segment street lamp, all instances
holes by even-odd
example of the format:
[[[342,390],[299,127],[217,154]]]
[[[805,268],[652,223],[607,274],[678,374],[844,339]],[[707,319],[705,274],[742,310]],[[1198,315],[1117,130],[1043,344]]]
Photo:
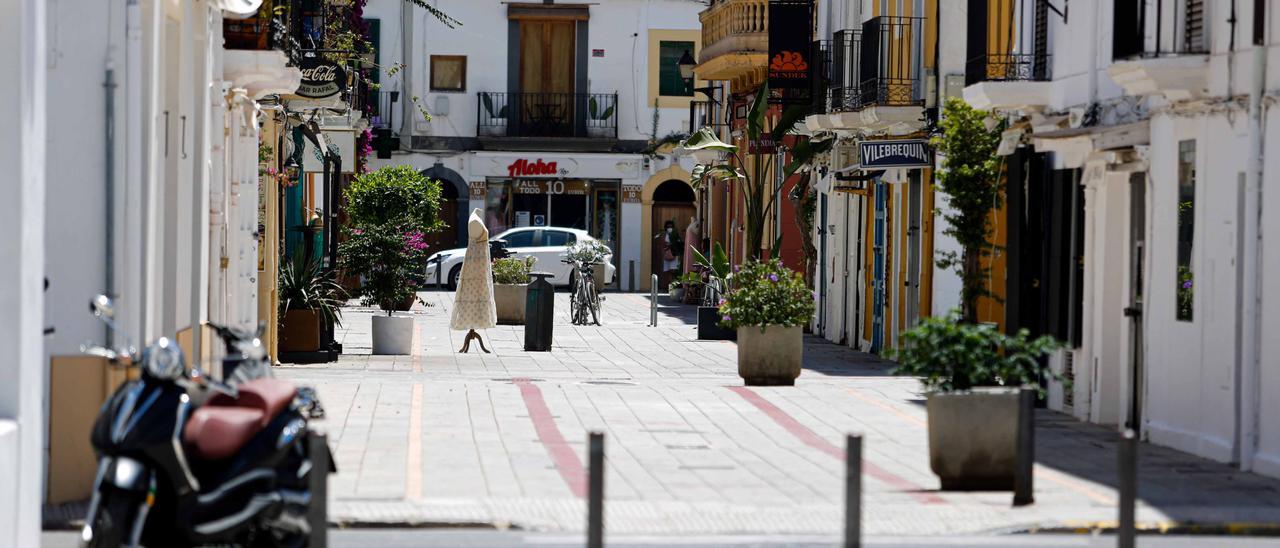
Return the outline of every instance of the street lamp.
[[[696,61],[691,54],[689,50],[686,49],[678,62],[678,66],[681,78],[687,81],[691,81],[694,76],[694,70],[696,66]]]

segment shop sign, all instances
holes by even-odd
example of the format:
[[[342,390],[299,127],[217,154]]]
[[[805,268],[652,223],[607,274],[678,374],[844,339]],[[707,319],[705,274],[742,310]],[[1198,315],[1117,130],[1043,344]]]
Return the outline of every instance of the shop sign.
[[[345,72],[339,64],[328,60],[319,55],[315,55],[311,57],[304,57],[300,63],[300,69],[302,76],[301,82],[296,92],[297,95],[308,98],[321,99],[334,96],[340,93],[347,80]]]
[[[771,135],[762,135],[759,140],[748,140],[748,153],[753,154],[772,154],[776,152],[776,144]]]
[[[909,140],[893,140],[861,141],[860,146],[860,164],[863,169],[905,168],[914,168],[931,167],[933,156],[927,141],[922,139],[913,139]]]
[[[640,203],[641,201],[642,185],[622,185],[623,203]]]
[[[473,200],[483,200],[486,196],[487,186],[485,182],[476,182],[474,181],[469,183],[468,187],[469,189],[469,198]]]
[[[562,169],[556,161],[545,162],[540,158],[535,160],[521,159],[517,159],[507,167],[508,177],[537,176],[547,176],[566,175],[569,173],[568,169]]]
[[[542,194],[565,195],[587,195],[587,185],[585,181],[577,180],[570,181],[554,180],[550,181],[536,180],[519,180],[514,183],[514,194]]]
[[[784,97],[810,93],[810,57],[812,46],[813,0],[769,0],[768,5],[768,85],[770,90],[779,92],[778,97]],[[771,97],[771,102],[781,102]]]

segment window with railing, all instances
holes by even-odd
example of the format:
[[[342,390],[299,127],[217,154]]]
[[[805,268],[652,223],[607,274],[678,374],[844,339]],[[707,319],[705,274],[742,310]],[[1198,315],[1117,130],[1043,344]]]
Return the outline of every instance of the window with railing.
[[[860,73],[862,80],[858,87],[857,109],[872,106],[905,106],[924,105],[923,78],[923,17],[879,16],[864,22],[862,29]]]
[[[1115,2],[1113,16],[1113,60],[1184,55],[1203,55],[1209,52],[1205,0],[1147,0],[1143,2]]]
[[[617,127],[618,105],[616,93],[582,93],[526,92],[521,93],[479,92],[478,97],[477,135],[481,137],[568,137],[610,139],[617,139]]]
[[[852,110],[858,107],[861,96],[859,89],[862,82],[861,73],[861,29],[847,29],[835,32],[830,45],[831,60],[830,79],[827,96],[827,108],[829,112],[839,112]]]
[[[969,0],[967,31],[966,85],[987,81],[1046,81],[1051,78],[1050,69],[1051,58],[1048,52],[1048,4],[1041,0]]]

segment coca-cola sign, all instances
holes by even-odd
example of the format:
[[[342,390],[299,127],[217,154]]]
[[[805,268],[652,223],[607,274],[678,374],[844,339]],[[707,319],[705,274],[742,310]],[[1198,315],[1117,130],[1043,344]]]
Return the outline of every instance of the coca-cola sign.
[[[300,63],[300,70],[302,74],[301,83],[296,94],[303,97],[319,99],[331,97],[340,93],[347,80],[345,72],[340,65],[318,55],[310,57],[304,57]]]

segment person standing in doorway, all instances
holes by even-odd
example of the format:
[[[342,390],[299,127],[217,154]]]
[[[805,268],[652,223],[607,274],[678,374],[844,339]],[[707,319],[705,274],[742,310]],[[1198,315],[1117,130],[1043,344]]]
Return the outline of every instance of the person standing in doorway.
[[[684,243],[672,220],[667,220],[662,231],[655,235],[653,239],[661,241],[661,265],[660,276],[661,288],[667,287],[675,276],[678,276],[681,262],[680,257],[684,249]]]

